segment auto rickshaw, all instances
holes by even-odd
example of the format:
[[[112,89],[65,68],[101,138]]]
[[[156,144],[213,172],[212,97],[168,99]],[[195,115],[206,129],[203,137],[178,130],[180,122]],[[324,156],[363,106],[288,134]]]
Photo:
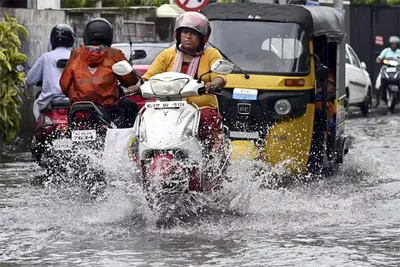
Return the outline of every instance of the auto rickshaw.
[[[232,158],[233,162],[239,159],[260,160],[274,166],[282,166],[292,174],[304,174],[310,172],[333,171],[338,163],[342,163],[344,155],[348,152],[349,142],[345,132],[345,38],[343,17],[337,10],[329,7],[323,7],[253,3],[217,3],[209,5],[200,11],[210,20],[212,30],[208,45],[217,48],[225,58],[236,65],[236,70],[227,76],[227,84],[218,97],[220,111],[226,125],[230,130],[229,134],[234,149]],[[328,95],[328,85],[333,84],[333,91]]]

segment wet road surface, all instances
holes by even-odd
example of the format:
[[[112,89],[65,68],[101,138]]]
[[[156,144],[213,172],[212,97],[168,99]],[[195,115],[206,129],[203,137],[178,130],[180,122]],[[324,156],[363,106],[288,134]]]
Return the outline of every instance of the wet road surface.
[[[31,179],[40,173],[40,169],[31,161],[28,153],[16,155],[18,160],[0,164],[0,264],[35,266],[240,266],[400,266],[400,188],[399,162],[400,142],[400,114],[387,115],[383,109],[366,118],[362,118],[355,113],[347,122],[346,131],[352,138],[352,147],[342,167],[334,177],[278,190],[259,190],[240,168],[235,171],[242,181],[234,183],[231,188],[238,198],[212,215],[203,217],[191,222],[165,230],[156,227],[153,214],[146,205],[143,196],[128,187],[121,177],[113,177],[116,186],[108,188],[106,201],[92,202],[76,188],[45,188],[30,186]],[[238,211],[236,215],[229,211]]]

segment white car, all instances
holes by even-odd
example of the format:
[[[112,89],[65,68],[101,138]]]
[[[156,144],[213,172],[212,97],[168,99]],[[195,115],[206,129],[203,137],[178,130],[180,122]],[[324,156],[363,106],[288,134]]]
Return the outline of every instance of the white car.
[[[346,43],[345,61],[346,73],[346,93],[348,101],[349,106],[356,106],[360,107],[362,115],[367,115],[369,112],[372,105],[372,85],[371,80],[369,74],[366,69],[366,64],[360,61],[357,55],[351,47]]]

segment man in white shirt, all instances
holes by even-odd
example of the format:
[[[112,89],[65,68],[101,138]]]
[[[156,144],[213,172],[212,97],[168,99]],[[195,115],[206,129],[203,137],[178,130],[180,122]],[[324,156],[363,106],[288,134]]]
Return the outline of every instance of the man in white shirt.
[[[63,69],[57,67],[57,61],[61,59],[69,59],[71,52],[70,48],[72,48],[75,42],[75,33],[71,26],[64,24],[59,24],[52,28],[50,36],[50,40],[52,51],[47,52],[40,56],[28,73],[26,80],[26,84],[28,87],[36,84],[37,82],[42,81],[42,89],[40,94],[33,104],[33,113],[36,120],[39,118],[40,110],[44,109],[53,99],[66,99],[67,97],[62,93],[59,82]]]

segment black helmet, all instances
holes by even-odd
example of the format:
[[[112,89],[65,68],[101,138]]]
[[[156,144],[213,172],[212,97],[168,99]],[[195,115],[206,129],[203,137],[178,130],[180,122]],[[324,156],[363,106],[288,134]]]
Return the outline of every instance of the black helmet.
[[[113,41],[113,28],[112,26],[106,19],[102,18],[94,18],[87,23],[84,30],[83,37],[84,45],[102,45],[111,46],[111,45]]]
[[[74,31],[72,27],[66,24],[59,24],[55,26],[52,29],[50,36],[50,40],[51,46],[53,50],[58,47],[64,47],[68,48],[73,47],[73,46],[75,42],[75,35]]]

